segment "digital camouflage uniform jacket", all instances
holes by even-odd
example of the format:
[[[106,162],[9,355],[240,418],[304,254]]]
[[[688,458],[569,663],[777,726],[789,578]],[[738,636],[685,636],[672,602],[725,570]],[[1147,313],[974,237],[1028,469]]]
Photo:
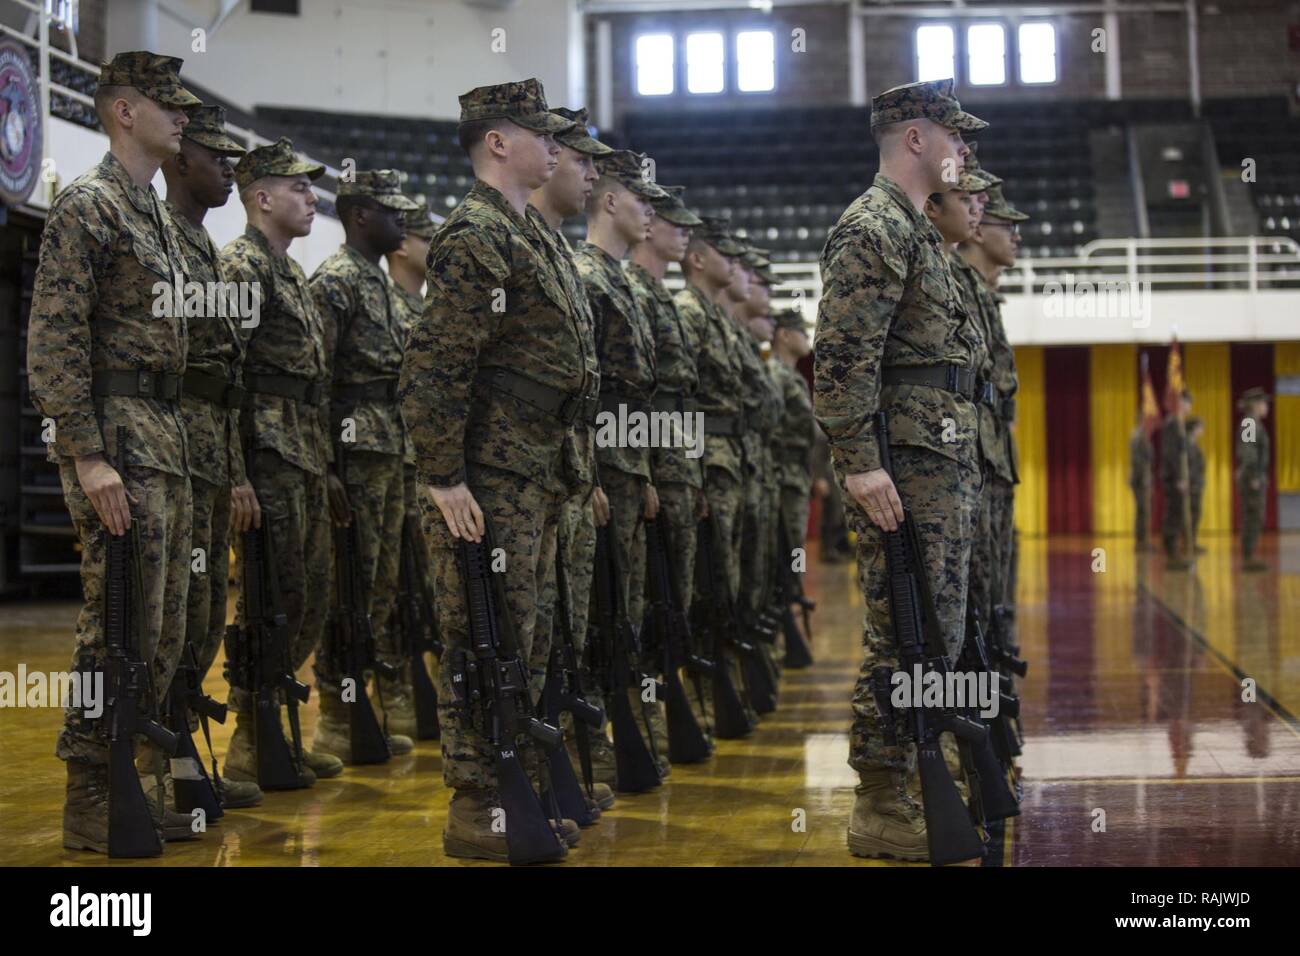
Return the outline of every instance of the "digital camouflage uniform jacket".
[[[979,370],[981,379],[993,383],[992,405],[980,400],[978,407],[979,425],[979,444],[983,458],[997,477],[1006,482],[1014,482],[1015,476],[1007,436],[1007,427],[1001,413],[1002,399],[1014,394],[1017,386],[1012,353],[1003,328],[998,302],[976,269],[955,252],[949,251],[949,262],[966,307],[979,324],[984,341],[989,347],[983,351],[984,360]]]
[[[771,365],[772,373],[781,390],[784,404],[779,423],[773,433],[773,452],[780,484],[797,490],[802,493],[808,493],[811,486],[811,459],[816,430],[811,399],[805,379],[798,371],[787,366],[778,359],[773,359]]]
[[[419,321],[424,307],[424,297],[409,292],[394,282],[394,303],[402,330],[403,352],[412,330]],[[408,430],[404,426],[403,445],[404,464],[412,467],[415,463],[415,455],[414,446]]]
[[[321,396],[315,407],[286,396],[249,392],[241,417],[252,413],[252,422],[242,422],[245,431],[252,427],[254,449],[276,451],[285,461],[314,475],[324,474],[332,455],[328,434],[329,366],[325,326],[309,290],[307,279],[300,265],[288,255],[276,256],[261,231],[249,224],[242,235],[223,248],[220,262],[228,280],[260,283],[260,322],[255,328],[241,329],[246,345],[244,380],[247,385],[255,375],[289,376],[316,384]]]
[[[182,310],[165,309],[162,317],[153,314],[161,283],[171,287],[186,268],[179,241],[152,186],[136,187],[122,164],[109,152],[98,165],[77,179],[55,199],[45,226],[31,304],[28,338],[29,385],[35,406],[56,425],[48,455],[55,463],[104,451],[118,468],[128,464],[179,476],[187,475],[187,445],[177,404],[134,396],[108,396],[97,401],[92,395],[92,370],[130,370],[180,376],[185,370],[188,333]],[[118,460],[115,435],[117,425],[126,425],[131,436],[126,464]]]
[[[600,369],[601,409],[619,415],[619,405],[625,405],[628,414],[639,411],[647,415],[651,412],[656,383],[654,330],[650,319],[640,308],[620,262],[597,245],[584,241],[579,243],[573,261],[584,285],[590,305]],[[616,445],[596,448],[596,459],[601,469],[611,468],[650,480],[651,449]]]
[[[341,435],[343,417],[351,418],[355,424],[355,440],[348,449],[392,455],[403,454],[403,427],[400,409],[396,400],[340,398],[338,388],[389,381],[395,386],[400,374],[406,339],[401,306],[396,301],[395,286],[380,267],[368,261],[346,243],[317,267],[308,284],[325,327],[334,396],[331,400],[331,440]]]
[[[847,476],[882,467],[874,429],[874,415],[881,407],[888,411],[890,443],[924,448],[977,469],[978,465],[978,415],[974,405],[941,388],[912,385],[881,386],[882,368],[948,364],[977,369],[984,346],[977,326],[964,308],[946,260],[940,234],[894,182],[877,173],[872,186],[847,208],[829,235],[819,263],[824,286],[820,303],[815,352],[815,406],[817,418],[829,437],[838,468]]]
[[[671,411],[669,404],[680,407],[683,400],[693,402],[699,386],[699,376],[695,358],[698,347],[695,331],[679,315],[671,292],[663,282],[636,263],[629,263],[626,268],[628,280],[640,308],[651,324],[655,339],[656,409]],[[653,450],[651,467],[655,483],[681,483],[699,489],[702,485],[701,460],[686,458],[686,448],[660,447]]]
[[[703,413],[707,429],[710,418],[734,418],[744,414],[741,391],[744,368],[740,352],[743,344],[737,340],[733,322],[718,306],[710,301],[696,288],[689,284],[673,298],[679,314],[697,345],[696,355],[699,385],[696,397],[698,411]],[[704,466],[723,469],[737,481],[742,480],[740,439],[729,435],[713,434],[705,437]]]
[[[582,318],[592,347],[586,358],[591,394],[598,394],[600,385],[599,361],[594,344],[594,325],[588,296],[574,261],[574,250],[562,232],[552,228],[539,211],[531,205],[526,208],[528,221],[554,261],[565,288],[566,294]],[[578,488],[576,493],[586,497],[592,486],[600,484],[595,455],[595,433],[592,420],[577,421],[565,439],[566,448],[564,460],[570,462]]]
[[[239,410],[227,408],[201,397],[183,393],[181,401],[181,410],[187,436],[190,475],[217,487],[236,486],[246,482],[245,463],[239,433]],[[245,345],[239,331],[240,318],[229,308],[209,310],[205,307],[205,315],[188,318],[189,343],[186,363],[187,371],[194,371],[238,385],[242,378]],[[181,250],[186,262],[185,281],[203,284],[205,290],[214,287],[207,284],[225,282],[218,251],[206,229],[192,224],[172,203],[164,203],[172,226],[181,241]]]
[[[443,487],[463,483],[468,462],[516,473],[564,496],[579,490],[570,427],[557,416],[488,384],[480,370],[500,367],[567,396],[593,398],[596,381],[589,368],[594,348],[589,327],[568,293],[556,259],[534,227],[494,188],[478,181],[434,236],[428,258],[428,289],[423,319],[412,332],[402,370],[400,394],[416,450],[420,482]]]

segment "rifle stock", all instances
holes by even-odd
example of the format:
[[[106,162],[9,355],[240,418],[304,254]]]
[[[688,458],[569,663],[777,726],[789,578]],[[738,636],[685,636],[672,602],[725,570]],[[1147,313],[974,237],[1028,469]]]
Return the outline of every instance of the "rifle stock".
[[[904,734],[916,745],[931,864],[941,865],[979,858],[983,853],[983,844],[943,756],[939,734],[950,730],[960,739],[972,743],[987,742],[986,728],[954,713],[950,708],[923,705],[903,707],[907,721]],[[889,581],[888,597],[900,671],[907,675],[935,671],[944,676],[951,668],[942,644],[937,612],[930,593],[919,535],[907,501],[903,501],[904,520],[896,531],[881,531]],[[900,736],[889,691],[891,668],[873,668],[873,683],[877,704],[896,742]],[[877,435],[883,469],[893,478],[885,413],[881,410],[876,417]]]
[[[692,613],[697,614],[701,626],[696,629],[708,636],[707,644],[710,652],[711,668],[709,672],[714,716],[714,735],[720,739],[736,739],[750,735],[756,723],[756,717],[748,708],[733,680],[727,655],[731,647],[740,655],[753,653],[753,648],[738,637],[735,630],[737,625],[726,566],[719,564],[714,555],[727,553],[720,540],[716,522],[711,514],[700,521],[698,528],[696,565],[697,591],[704,599],[692,602]]]
[[[431,652],[437,660],[444,648],[438,636],[432,600],[429,594],[429,574],[418,517],[408,515],[403,522],[398,602],[398,619],[404,652],[409,664],[417,739],[435,740],[440,738],[437,690],[425,664],[424,652]]]
[[[690,640],[685,615],[681,613],[669,559],[670,550],[668,529],[659,518],[645,520],[645,533],[650,599],[647,613],[651,630],[661,650],[670,761],[674,763],[697,763],[709,759],[712,749],[692,710],[680,673],[685,661]]]
[[[629,697],[630,693],[641,693],[641,675],[636,650],[636,634],[627,618],[623,600],[621,568],[611,516],[606,525],[596,527],[596,547],[593,582],[596,598],[596,629],[588,643],[608,669],[609,698],[607,702],[615,752],[616,770],[616,789],[622,792],[644,792],[658,786],[661,782],[657,762],[653,753],[653,735],[647,743],[636,722]]]
[[[133,514],[125,535],[115,536],[105,528],[101,532],[106,538],[106,575],[104,593],[105,688],[107,693],[99,730],[107,736],[109,773],[109,807],[108,856],[131,859],[161,855],[162,841],[135,767],[135,735],[143,734],[169,756],[177,753],[178,737],[157,723],[157,702],[150,665],[143,657],[141,634],[144,607],[138,520]],[[116,454],[120,473],[125,481],[126,426],[118,426]]]
[[[464,584],[469,618],[469,650],[453,654],[451,681],[456,706],[462,708],[490,741],[504,815],[509,862],[519,864],[562,859],[567,853],[526,773],[518,748],[537,745],[550,752],[561,746],[561,730],[534,716],[527,664],[522,661],[514,623],[499,575],[491,572],[492,533],[489,523],[483,542],[458,541],[457,554]],[[558,819],[559,807],[552,807],[553,818]]]
[[[202,692],[195,647],[187,641],[168,696],[169,725],[178,738],[178,747],[173,765],[173,775],[175,807],[178,812],[189,813],[196,808],[202,809],[208,821],[224,816],[218,789],[214,782],[219,780],[214,756],[211,778],[206,772],[189,729],[189,713],[198,715],[211,753],[211,741],[208,726],[209,718],[224,725],[227,712],[227,707]]]

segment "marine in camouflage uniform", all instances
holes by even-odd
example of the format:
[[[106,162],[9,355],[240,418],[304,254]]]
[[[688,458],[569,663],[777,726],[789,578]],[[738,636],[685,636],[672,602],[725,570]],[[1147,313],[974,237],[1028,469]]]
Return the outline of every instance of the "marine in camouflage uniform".
[[[1165,554],[1171,568],[1180,569],[1186,566],[1185,549],[1190,549],[1186,517],[1190,513],[1187,441],[1185,422],[1191,407],[1190,395],[1184,391],[1179,412],[1167,415],[1161,431],[1160,460],[1160,476],[1164,493],[1164,510],[1162,522],[1162,536]]]
[[[1135,498],[1135,545],[1138,550],[1149,550],[1150,513],[1153,484],[1153,473],[1155,450],[1145,427],[1140,421],[1130,438],[1130,471],[1129,484]]]
[[[389,276],[393,281],[393,303],[404,346],[411,330],[420,320],[424,304],[425,263],[429,246],[440,219],[435,222],[424,195],[414,195],[416,208],[407,212],[404,221],[406,235],[400,247],[386,255]],[[416,530],[417,546],[423,549],[423,566],[431,568],[431,556],[421,514],[416,478],[414,446],[404,425],[403,438],[403,501],[405,520],[413,521]],[[404,685],[406,701],[394,700],[387,695],[384,702],[389,717],[391,730],[411,735],[417,732],[408,662]],[[400,628],[398,609],[393,607],[389,628]]]
[[[1203,421],[1194,417],[1187,420],[1189,482],[1191,519],[1191,536],[1190,549],[1196,553],[1201,553],[1205,550],[1199,544],[1199,528],[1202,511],[1202,502],[1206,477],[1206,465],[1204,453],[1200,440],[1203,429]]]
[[[222,248],[221,265],[228,280],[252,284],[259,290],[260,312],[258,324],[240,328],[246,347],[244,370],[245,401],[240,416],[245,448],[252,464],[249,475],[270,533],[287,622],[290,663],[296,673],[320,646],[326,625],[332,564],[331,517],[327,472],[332,453],[328,442],[329,354],[326,328],[300,265],[286,253],[290,238],[310,232],[310,211],[317,201],[309,183],[323,173],[324,167],[299,158],[287,137],[246,153],[236,168],[236,178],[249,220],[244,233]],[[235,779],[256,779],[256,757],[252,739],[251,695],[246,689],[232,688],[230,703],[239,716],[224,769]],[[342,772],[342,764],[336,757],[304,751],[304,784]],[[236,615],[242,627],[245,611],[242,593]],[[242,561],[243,540],[236,538],[236,556]],[[260,207],[259,196],[271,207],[270,213]]]
[[[653,214],[652,200],[665,198],[668,194],[642,175],[644,156],[620,149],[596,161],[599,176],[587,205],[588,238],[578,244],[573,260],[590,304],[600,370],[600,410],[597,423],[595,461],[608,503],[623,580],[618,583],[629,620],[640,629],[645,607],[646,556],[643,517],[657,496],[651,480],[651,450],[648,444],[624,444],[617,426],[638,413],[649,423],[656,383],[654,326],[651,319],[639,307],[621,261],[627,249],[643,241]],[[651,723],[647,739],[657,757],[661,777],[668,772],[666,740]],[[632,713],[643,715],[659,707],[644,708],[639,687],[633,687]],[[591,613],[595,613],[594,594]]]
[[[58,465],[64,496],[81,548],[81,578],[84,602],[77,621],[73,669],[89,669],[106,661],[104,606],[108,534],[122,534],[134,522],[140,542],[140,656],[151,663],[152,688],[160,695],[168,689],[182,650],[190,565],[191,497],[185,430],[178,401],[188,342],[187,320],[178,302],[156,312],[158,282],[170,285],[187,269],[182,247],[148,178],[172,152],[156,147],[166,126],[180,133],[187,121],[182,109],[200,104],[178,81],[181,60],[141,51],[120,54],[101,70],[96,106],[110,137],[110,150],[101,161],[57,196],[47,217],[34,283],[28,331],[28,375],[33,404],[48,421],[42,425],[50,460]],[[55,753],[69,765],[64,814],[64,846],[108,852],[108,728],[71,707],[66,710]],[[133,180],[118,154],[148,155],[152,168],[142,181]],[[141,769],[161,772],[161,752],[150,745],[140,749]],[[184,838],[188,816],[163,820],[166,838]],[[126,129],[117,121],[129,109],[137,126]],[[154,134],[154,144],[137,140],[140,129]],[[125,427],[127,448],[118,445],[118,427]],[[83,483],[99,498],[97,509]]]
[[[1008,514],[1015,475],[1011,460],[1001,405],[1003,394],[1014,394],[1016,383],[1013,355],[1005,334],[998,300],[977,268],[958,251],[949,251],[948,260],[966,311],[975,319],[987,348],[982,352],[983,360],[979,369],[978,424],[979,449],[984,475],[969,570],[968,600],[973,606],[983,631],[987,633],[1005,590],[1003,575],[1010,538],[1002,525]],[[958,189],[971,193],[984,192],[992,183],[977,174],[966,172],[959,178]],[[997,214],[987,204],[986,214]]]
[[[1250,388],[1238,400],[1244,416],[1240,422],[1236,442],[1236,477],[1241,509],[1241,526],[1243,571],[1265,571],[1269,565],[1253,556],[1264,524],[1268,486],[1271,473],[1270,442],[1265,420],[1269,410],[1269,396],[1262,388]]]
[[[655,339],[656,388],[653,405],[656,412],[682,415],[683,428],[694,428],[699,377],[696,363],[697,341],[694,330],[679,314],[671,292],[662,281],[669,262],[680,262],[686,252],[691,229],[702,222],[682,201],[683,187],[661,186],[667,195],[652,201],[655,213],[647,240],[633,248],[626,272],[637,303],[652,325]],[[691,432],[689,444],[684,431],[678,448],[664,443],[652,451],[651,470],[660,505],[659,517],[670,551],[670,567],[682,605],[680,612],[689,614],[693,590],[698,515],[703,507],[703,434]],[[710,722],[709,700],[688,694],[702,729]],[[655,731],[666,738],[666,723]]]
[[[781,517],[784,523],[787,547],[792,550],[805,548],[806,529],[810,513],[812,455],[817,429],[807,382],[795,364],[810,351],[802,310],[795,308],[780,312],[775,317],[772,370],[782,392],[783,414],[773,434],[772,450],[780,491]],[[778,560],[794,562],[793,555],[780,554]]]
[[[404,719],[387,738],[392,754],[408,753],[413,743],[403,731],[414,732],[409,670],[391,622],[398,585],[401,532],[405,513],[403,456],[405,433],[396,391],[407,336],[393,282],[378,265],[380,257],[400,246],[405,236],[404,215],[419,206],[400,192],[400,175],[394,170],[359,171],[338,186],[338,210],[345,227],[346,243],[317,267],[308,285],[325,328],[332,374],[330,439],[335,443],[335,467],[345,487],[357,538],[354,572],[367,599],[377,658],[395,667],[399,676],[390,681],[377,674],[378,702],[391,699]],[[314,663],[322,707],[312,748],[351,761],[348,703],[342,698],[340,660],[331,636]],[[335,608],[341,604],[335,581]]]
[[[779,485],[771,443],[785,404],[781,390],[761,352],[762,343],[771,339],[770,286],[776,283],[776,276],[766,270],[770,263],[763,250],[747,245],[738,266],[748,275],[744,295],[731,312],[743,346],[746,429],[743,444],[745,454],[744,537],[753,544],[742,551],[742,607],[754,623],[766,612],[773,595],[772,565],[776,546],[775,520],[779,510]],[[777,627],[771,643],[760,641],[760,650],[778,671],[784,659],[784,633]]]
[[[829,235],[820,263],[824,286],[815,349],[815,411],[829,439],[858,538],[859,579],[865,605],[863,662],[854,692],[849,762],[861,779],[848,837],[854,854],[924,859],[927,854],[924,818],[903,788],[910,758],[903,747],[886,743],[870,679],[874,666],[897,667],[882,531],[873,518],[892,524],[894,513],[869,515],[853,492],[885,494],[880,452],[874,425],[878,409],[887,412],[893,486],[915,521],[946,651],[955,660],[964,636],[968,565],[981,484],[974,377],[984,342],[974,321],[966,312],[946,261],[941,236],[916,205],[932,192],[949,189],[938,158],[930,165],[900,142],[903,136],[942,137],[927,153],[960,162],[968,151],[950,138],[951,132],[977,131],[987,124],[963,111],[952,94],[952,80],[908,84],[882,93],[873,101],[872,130],[881,146],[882,166],[869,189],[849,206]],[[886,173],[895,167],[930,186],[915,201]]]
[[[505,552],[504,590],[525,661],[543,656],[534,641],[549,641],[549,635],[536,632],[538,604],[552,577],[561,502],[578,489],[569,438],[575,421],[594,404],[590,328],[567,294],[554,253],[526,217],[526,195],[549,179],[550,169],[523,168],[528,155],[520,148],[492,175],[524,195],[517,203],[480,177],[435,236],[428,258],[426,306],[420,323],[412,330],[402,368],[400,395],[416,451],[418,481],[432,489],[420,500],[432,545],[438,621],[445,647],[439,678],[444,781],[454,790],[443,846],[450,855],[505,859],[505,836],[491,831],[491,811],[499,803],[493,757],[487,740],[453,701],[451,681],[470,655],[467,611],[454,536],[437,501],[446,501],[460,533],[477,534],[468,511],[470,494],[493,529],[495,546]],[[549,112],[540,82],[530,80],[477,88],[461,96],[460,134],[478,174],[483,173],[483,153],[499,140],[571,130],[573,123]]]
[[[216,246],[202,224],[208,209],[224,205],[234,184],[232,159],[246,150],[226,134],[223,108],[204,105],[191,111],[184,131],[181,152],[163,164],[169,198],[164,205],[186,261],[185,281],[216,293],[205,299],[206,307],[189,321],[189,346],[180,406],[187,435],[193,506],[191,550],[202,555],[202,564],[192,563],[186,615],[186,642],[192,649],[200,685],[214,661],[225,632],[233,496],[239,497],[241,526],[255,519],[256,498],[246,476],[238,423],[244,346],[237,324],[241,321],[238,293],[232,288],[227,292]],[[255,805],[262,797],[256,783],[219,780],[222,807],[228,809]],[[190,711],[188,727],[168,726],[179,734],[199,730],[199,717]],[[187,768],[191,778],[205,776],[200,765]],[[183,680],[179,680],[170,693],[186,694]]]
[[[587,111],[558,108],[551,111],[574,124],[573,129],[555,135],[560,148],[559,165],[549,181],[532,194],[526,214],[555,264],[567,295],[594,343],[594,330],[587,294],[573,259],[575,252],[560,227],[565,219],[580,214],[598,176],[595,160],[614,151],[589,134]],[[557,562],[563,563],[568,590],[564,597],[576,656],[584,662],[595,549],[594,499],[601,496],[595,458],[594,418],[586,415],[575,422],[567,438],[566,460],[572,462],[574,491],[562,502],[557,544]],[[592,799],[600,811],[613,807],[616,759],[605,731],[589,733],[593,773]],[[539,604],[538,630],[551,634],[551,647],[562,638],[557,575],[552,576]],[[605,709],[604,690],[584,669],[582,687],[587,702]],[[562,714],[562,723],[574,768],[582,766],[570,713]],[[599,389],[599,367],[594,348],[586,355],[592,391]],[[545,671],[549,661],[536,652],[531,665],[535,672]],[[539,650],[547,644],[534,641]]]
[[[719,581],[724,581],[733,598],[739,599],[741,581],[743,466],[742,440],[746,430],[745,410],[741,392],[745,366],[742,351],[745,347],[734,323],[718,302],[724,295],[745,248],[730,235],[726,217],[701,217],[702,225],[694,229],[683,268],[687,284],[673,299],[681,320],[696,344],[696,362],[699,384],[696,396],[696,410],[704,415],[704,491],[709,515],[718,540],[714,550],[715,560],[726,564],[716,572]],[[739,662],[729,651],[726,658],[736,688],[743,687]],[[703,697],[712,700],[711,685]],[[703,599],[698,592],[692,600]]]

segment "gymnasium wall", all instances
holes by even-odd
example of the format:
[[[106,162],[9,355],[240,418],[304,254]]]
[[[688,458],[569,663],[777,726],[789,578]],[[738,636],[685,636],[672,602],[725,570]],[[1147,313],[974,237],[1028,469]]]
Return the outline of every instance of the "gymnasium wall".
[[[849,103],[848,8],[845,4],[776,6],[769,15],[755,10],[688,11],[669,13],[596,13],[586,17],[588,88],[597,89],[596,23],[608,20],[612,32],[613,100],[616,117],[629,110],[658,111]],[[774,30],[777,38],[776,91],[763,94],[637,96],[634,90],[633,45],[636,36],[646,32],[720,29],[728,34],[754,28]],[[1288,49],[1287,26],[1300,23],[1300,3],[1283,0],[1241,0],[1228,4],[1200,3],[1198,31],[1202,94],[1205,98],[1288,93],[1300,79],[1300,53]],[[1129,12],[1118,15],[1122,94],[1126,98],[1187,97],[1189,56],[1186,17],[1180,13]],[[963,87],[962,97],[981,102],[1031,99],[1102,98],[1106,95],[1104,55],[1093,51],[1093,31],[1105,23],[1101,13],[1050,16],[1057,28],[1060,83],[1042,86]],[[924,22],[971,23],[970,18],[932,19],[892,15],[864,17],[865,84],[868,96],[915,78],[913,33]],[[803,29],[807,52],[791,52],[791,30]],[[1012,25],[1015,19],[998,17]]]

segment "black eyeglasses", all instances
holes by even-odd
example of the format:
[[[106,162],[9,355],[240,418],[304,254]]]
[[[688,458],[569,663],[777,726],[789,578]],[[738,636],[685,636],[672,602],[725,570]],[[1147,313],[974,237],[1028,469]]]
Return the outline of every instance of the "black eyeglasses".
[[[983,220],[978,224],[981,226],[987,226],[1001,228],[1006,228],[1010,230],[1010,235],[1019,237],[1020,233],[1020,225],[1017,223],[992,222],[987,220]]]

